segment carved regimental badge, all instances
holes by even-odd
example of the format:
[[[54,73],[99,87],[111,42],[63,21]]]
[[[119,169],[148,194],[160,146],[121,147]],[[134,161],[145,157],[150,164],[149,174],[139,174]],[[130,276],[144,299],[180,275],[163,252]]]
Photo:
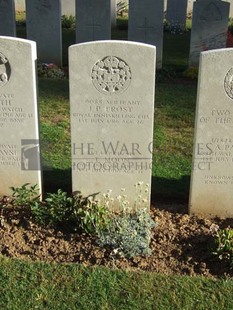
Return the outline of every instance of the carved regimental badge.
[[[109,94],[117,93],[121,93],[126,90],[129,86],[131,81],[131,71],[129,67],[125,61],[115,56],[107,56],[101,60],[97,61],[92,69],[91,77],[94,85],[96,89],[102,93]]]
[[[10,73],[10,67],[7,59],[0,51],[0,87],[4,85],[8,82]]]
[[[233,68],[231,68],[227,73],[224,80],[224,87],[227,95],[232,99],[233,99]]]

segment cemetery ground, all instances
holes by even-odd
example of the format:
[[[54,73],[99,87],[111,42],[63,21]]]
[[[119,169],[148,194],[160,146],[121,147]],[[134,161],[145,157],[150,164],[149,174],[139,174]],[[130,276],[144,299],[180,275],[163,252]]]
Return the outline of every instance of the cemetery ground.
[[[98,246],[94,237],[84,234],[71,233],[66,229],[57,229],[40,226],[34,222],[27,207],[17,207],[1,208],[0,247],[1,251],[0,284],[1,295],[0,306],[4,309],[25,309],[25,303],[28,309],[34,308],[45,309],[205,309],[233,309],[232,292],[232,270],[227,262],[219,260],[212,253],[214,249],[214,240],[211,228],[214,223],[222,228],[233,225],[232,219],[210,219],[188,215],[188,202],[191,167],[194,120],[196,96],[196,79],[189,78],[197,76],[195,70],[186,71],[188,60],[189,32],[179,35],[165,33],[164,52],[164,69],[157,74],[155,109],[152,197],[151,216],[157,224],[152,230],[151,247],[151,255],[147,257],[138,256],[131,258],[118,257],[111,249]],[[71,194],[70,130],[68,79],[50,79],[41,77],[39,81],[39,99],[42,152],[44,171],[44,192],[56,192],[59,188]],[[73,37],[73,32],[67,32],[69,39]]]

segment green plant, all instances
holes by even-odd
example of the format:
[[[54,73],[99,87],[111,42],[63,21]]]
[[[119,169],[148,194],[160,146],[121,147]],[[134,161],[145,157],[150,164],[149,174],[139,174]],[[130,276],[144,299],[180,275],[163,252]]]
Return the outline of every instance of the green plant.
[[[70,29],[70,28],[74,29],[76,24],[75,16],[69,15],[70,16],[64,15],[63,14],[61,18],[62,24],[62,28]]]
[[[58,189],[57,193],[49,193],[47,197],[43,203],[37,203],[32,206],[31,209],[32,214],[37,222],[41,225],[45,225],[47,224],[55,227],[60,226],[64,226],[74,231],[80,231],[85,232],[89,234],[96,234],[103,229],[107,228],[108,220],[108,215],[107,208],[101,205],[91,197],[83,197],[80,192],[70,198],[67,193],[68,192],[64,192],[60,189]]]
[[[28,183],[26,183],[20,187],[10,187],[13,193],[12,194],[12,202],[10,202],[14,205],[21,206],[30,206],[38,202],[40,198],[39,191],[39,189],[37,185],[31,185]]]
[[[97,234],[108,227],[109,221],[109,214],[108,209],[106,205],[101,205],[98,201],[94,200],[92,196],[85,198],[83,198],[81,194],[79,194],[74,197],[75,204],[74,202],[74,212],[75,216],[77,216],[80,228],[84,231],[89,234]]]
[[[68,223],[72,214],[73,201],[72,197],[68,197],[66,192],[64,192],[60,189],[58,189],[57,193],[51,193],[47,194],[47,197],[44,202],[40,203],[36,203],[31,206],[31,211],[37,223],[41,225],[50,225],[55,227],[60,225],[64,225]]]
[[[232,17],[229,21],[228,27],[228,31],[232,34],[233,34],[233,22]]]
[[[215,229],[212,228],[213,233],[214,231],[215,241],[216,250],[212,253],[215,255],[221,260],[225,260],[229,262],[232,267],[233,267],[233,229],[229,227],[224,229],[219,229],[218,225]]]
[[[198,76],[198,68],[196,67],[189,67],[188,69],[184,71],[183,76],[189,78],[193,80],[197,80]]]

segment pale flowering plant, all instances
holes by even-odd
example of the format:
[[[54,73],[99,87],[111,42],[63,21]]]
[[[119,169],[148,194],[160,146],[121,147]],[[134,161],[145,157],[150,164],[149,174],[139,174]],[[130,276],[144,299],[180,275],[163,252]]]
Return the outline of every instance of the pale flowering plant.
[[[103,201],[105,205],[111,208],[117,205],[119,210],[117,213],[111,212],[110,218],[110,223],[105,230],[98,231],[98,243],[102,246],[110,246],[112,249],[112,255],[115,256],[132,257],[140,255],[147,256],[151,254],[150,247],[151,229],[157,225],[151,218],[147,208],[149,192],[149,184],[145,184],[142,182],[137,182],[135,185],[135,201],[133,206],[131,206],[124,188],[121,189],[121,193],[114,198],[112,195],[112,191],[110,190],[105,194],[103,196]]]

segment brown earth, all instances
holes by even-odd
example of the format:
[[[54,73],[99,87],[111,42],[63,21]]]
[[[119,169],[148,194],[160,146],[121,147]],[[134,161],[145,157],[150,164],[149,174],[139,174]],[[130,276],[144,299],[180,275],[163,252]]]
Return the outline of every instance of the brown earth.
[[[227,276],[233,277],[233,271],[226,262],[220,261],[212,255],[213,247],[213,236],[210,229],[212,224],[219,225],[222,229],[229,226],[233,227],[233,219],[210,219],[194,216],[187,215],[187,206],[183,205],[175,205],[162,204],[151,207],[151,215],[158,225],[153,229],[151,243],[152,254],[148,257],[136,257],[129,259],[115,256],[112,250],[108,248],[102,248],[97,245],[95,238],[89,236],[85,234],[79,235],[41,227],[36,224],[29,218],[27,210],[22,208],[10,207],[1,209],[0,218],[0,253],[5,256],[15,258],[36,261],[40,260],[50,262],[57,262],[62,263],[66,262],[79,263],[87,266],[96,265],[100,265],[115,268],[134,269],[161,273],[166,274],[191,275],[201,275],[210,277]]]

